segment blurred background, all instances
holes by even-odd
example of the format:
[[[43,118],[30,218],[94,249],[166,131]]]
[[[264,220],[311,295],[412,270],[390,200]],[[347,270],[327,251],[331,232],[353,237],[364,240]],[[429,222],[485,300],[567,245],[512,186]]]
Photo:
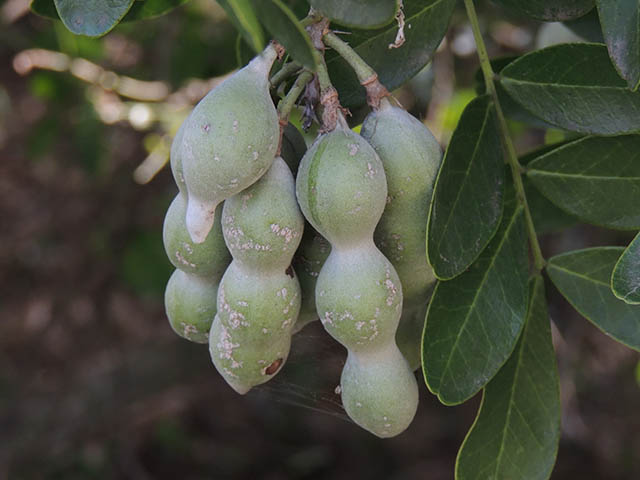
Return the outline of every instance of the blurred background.
[[[172,135],[193,105],[236,66],[236,32],[213,0],[193,0],[166,16],[136,24],[123,23],[101,40],[75,37],[59,23],[30,14],[27,0],[0,0],[0,478],[21,479],[289,478],[452,479],[457,450],[473,420],[481,396],[459,407],[444,407],[421,385],[421,405],[412,427],[395,439],[379,440],[350,422],[342,410],[335,390],[346,353],[315,322],[296,336],[288,364],[273,381],[241,398],[229,388],[211,365],[206,346],[191,344],[173,334],[164,314],[163,289],[172,269],[163,251],[161,232],[164,213],[176,191],[169,169],[164,168]],[[561,380],[563,432],[554,479],[640,479],[640,371],[638,354],[609,339],[571,309],[551,286],[548,292]],[[394,95],[413,113],[426,122],[444,147],[466,103],[475,96],[477,63],[473,36],[460,9],[432,64]],[[481,1],[480,10],[491,56],[515,55],[550,43],[597,38],[588,20],[569,26],[531,23]],[[580,247],[628,244],[632,235],[579,225],[564,216],[545,219],[542,243],[546,256]],[[565,138],[563,133],[521,123],[516,111],[510,125],[520,153]]]

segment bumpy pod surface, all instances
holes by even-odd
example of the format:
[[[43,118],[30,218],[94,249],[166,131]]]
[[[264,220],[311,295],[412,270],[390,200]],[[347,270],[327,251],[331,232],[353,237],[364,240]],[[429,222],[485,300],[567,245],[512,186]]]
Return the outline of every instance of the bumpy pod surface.
[[[209,347],[212,360],[216,368],[230,385],[242,395],[253,387],[267,381],[281,369],[289,353],[292,331],[300,309],[301,299],[300,285],[290,262],[300,242],[304,226],[304,221],[296,202],[293,176],[284,161],[278,156],[269,170],[258,182],[225,202],[222,215],[223,236],[234,259],[225,272],[218,291],[217,312],[210,332]]]
[[[427,261],[425,248],[426,234],[426,223],[435,181],[441,162],[442,154],[438,142],[424,124],[401,108],[393,106],[387,99],[383,99],[379,110],[370,113],[363,122],[361,134],[374,148],[382,161],[388,184],[387,205],[374,234],[375,243],[396,268],[402,284],[405,306],[423,305],[427,299],[429,290],[436,279]]]
[[[415,416],[418,400],[417,383],[407,363],[396,346],[395,337],[402,306],[402,288],[395,268],[373,243],[373,232],[385,206],[387,191],[384,169],[377,154],[364,139],[347,128],[340,126],[335,130],[319,137],[305,155],[299,169],[296,188],[299,202],[305,216],[321,235],[330,241],[332,249],[318,276],[316,288],[316,307],[325,329],[348,350],[348,358],[341,379],[341,394],[346,413],[359,425],[380,437],[394,436],[405,430]]]
[[[274,159],[278,144],[279,134],[278,116],[269,93],[268,73],[276,56],[275,49],[270,46],[246,66],[211,91],[199,102],[186,120],[180,143],[175,147],[180,153],[183,175],[188,194],[188,202],[186,223],[189,234],[196,243],[202,242],[211,228],[216,208],[220,202],[245,189],[259,179],[269,168]]]
[[[166,213],[163,229],[163,239],[166,252],[171,262],[178,269],[172,274],[165,291],[165,310],[171,326],[177,334],[189,340],[199,343],[207,343],[208,333],[216,313],[216,301],[218,286],[223,273],[232,259],[225,245],[219,217],[215,222],[205,241],[199,244],[193,243],[187,232],[185,223],[186,199],[184,193],[179,193],[174,199]]]
[[[293,332],[296,333],[309,323],[318,319],[316,307],[315,291],[318,275],[331,250],[329,242],[320,235],[308,222],[305,226],[304,233],[301,243],[293,258],[293,265],[298,275],[302,293],[302,301],[300,313]]]

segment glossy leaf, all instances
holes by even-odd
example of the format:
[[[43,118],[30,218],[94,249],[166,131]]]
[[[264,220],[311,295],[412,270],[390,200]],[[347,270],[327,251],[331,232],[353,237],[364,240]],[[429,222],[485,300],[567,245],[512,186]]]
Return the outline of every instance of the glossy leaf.
[[[629,347],[640,351],[640,305],[630,305],[615,297],[610,286],[612,272],[616,263],[625,249],[619,247],[597,247],[565,253],[550,259],[547,268],[548,275],[560,292],[575,309],[603,332]]]
[[[285,47],[292,58],[314,72],[316,68],[312,43],[308,35],[293,12],[280,0],[254,0],[253,5],[262,23],[272,36]]]
[[[640,234],[638,234],[624,252],[616,264],[611,279],[613,292],[616,297],[630,304],[640,304]]]
[[[529,17],[542,21],[564,21],[580,17],[590,11],[594,6],[594,0],[555,0],[551,1],[547,0],[492,0],[496,3]]]
[[[255,53],[260,53],[266,44],[264,32],[253,8],[251,0],[216,0],[220,6],[224,9],[228,17],[247,43]]]
[[[427,240],[427,255],[437,277],[441,279],[450,279],[461,273],[472,264],[494,235],[499,225],[503,206],[504,167],[503,152],[494,107],[487,95],[475,99],[467,105],[453,134],[438,175],[428,221]]]
[[[622,77],[626,80],[629,87],[633,89],[637,89],[640,82],[640,5],[638,0],[596,0],[600,21],[610,57]]]
[[[581,43],[579,44],[561,44],[530,53],[507,65],[500,73],[500,82],[511,97],[535,115],[549,123],[564,129],[577,132],[610,135],[640,131],[640,93],[629,90],[624,80],[618,75],[609,58],[605,45]]]
[[[113,0],[109,2],[105,2],[102,0],[53,0],[58,14],[64,25],[74,34],[95,37],[102,36],[108,32],[119,23],[129,10],[135,0]]]
[[[567,212],[589,223],[617,229],[633,229],[640,228],[640,135],[627,135],[615,137],[585,137],[569,143],[538,158],[529,164],[527,175],[537,189],[557,206]]]
[[[329,18],[331,21],[343,26],[366,29],[367,28],[376,28],[381,27],[391,22],[394,18],[398,8],[398,4],[397,0],[309,0],[310,5],[320,13]]]
[[[390,49],[389,45],[394,42],[398,29],[394,21],[383,28],[374,30],[351,30],[351,34],[343,37],[369,65],[377,72],[382,83],[390,90],[396,89],[410,79],[428,63],[446,33],[456,2],[455,0],[403,0],[405,19],[405,42],[400,48]],[[364,104],[366,100],[364,88],[360,85],[354,73],[347,63],[334,52],[328,52],[327,64],[332,81],[338,90],[341,103],[347,107],[354,107]]]
[[[527,288],[528,266],[527,241],[522,208],[517,206],[513,189],[509,188],[509,194],[500,228],[486,249],[472,266],[464,273],[452,280],[439,282],[434,291],[427,314],[422,346],[422,366],[428,388],[445,404],[452,405],[463,402],[471,397],[489,382],[509,357],[515,345],[526,317],[528,292]]]
[[[540,275],[530,281],[530,296],[526,322],[522,334],[512,355],[496,376],[485,388],[477,417],[462,445],[457,457],[455,477],[458,480],[512,479],[543,480],[549,478],[555,462],[560,434],[560,414],[559,381],[544,290],[544,281]]]

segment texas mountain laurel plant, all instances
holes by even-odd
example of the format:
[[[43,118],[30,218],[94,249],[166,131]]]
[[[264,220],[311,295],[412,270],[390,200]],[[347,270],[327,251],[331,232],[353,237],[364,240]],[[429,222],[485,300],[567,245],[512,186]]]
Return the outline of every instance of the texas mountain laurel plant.
[[[448,29],[457,0],[361,0],[286,2],[271,0],[219,1],[239,31],[238,54],[243,66],[198,102],[174,137],[169,160],[178,191],[166,214],[163,233],[167,256],[176,269],[166,286],[166,311],[171,327],[183,338],[208,345],[214,366],[230,386],[242,394],[272,378],[285,367],[296,332],[318,318],[327,332],[347,350],[338,390],[345,410],[355,423],[379,437],[394,437],[409,427],[418,407],[418,385],[414,371],[419,366],[427,388],[445,405],[458,405],[482,391],[480,410],[459,451],[455,467],[456,479],[546,479],[551,475],[561,434],[558,377],[545,294],[551,282],[577,311],[614,340],[640,351],[640,237],[626,247],[606,246],[575,250],[545,259],[537,235],[581,222],[611,229],[640,230],[640,54],[640,7],[637,2],[493,0],[505,9],[546,23],[580,19],[581,31],[604,43],[559,44],[495,63],[488,58],[473,0],[463,0],[480,61],[476,98],[466,106],[444,153],[424,123],[404,110],[389,91],[403,85],[429,62]],[[44,15],[58,15],[75,34],[103,35],[121,20],[161,14],[169,2],[90,2],[91,10],[77,2],[36,0],[31,7]],[[508,118],[560,133],[562,140],[518,158],[508,127]],[[267,44],[265,30],[276,40]]]

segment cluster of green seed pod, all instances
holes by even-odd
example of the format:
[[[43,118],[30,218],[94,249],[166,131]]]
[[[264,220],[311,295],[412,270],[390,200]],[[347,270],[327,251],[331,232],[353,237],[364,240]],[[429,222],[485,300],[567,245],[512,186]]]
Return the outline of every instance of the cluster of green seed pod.
[[[350,129],[340,113],[336,127],[322,132],[308,148],[298,130],[288,123],[281,131],[279,115],[270,96],[268,75],[277,53],[271,45],[264,52],[204,97],[176,133],[171,152],[171,168],[179,190],[167,213],[163,232],[166,251],[176,269],[167,286],[165,298],[167,315],[176,333],[190,340],[208,344],[213,365],[232,388],[242,394],[274,377],[283,367],[289,354],[293,335],[314,319],[320,319],[327,332],[346,348],[348,352],[339,387],[344,408],[354,422],[380,437],[392,437],[404,431],[414,418],[418,403],[418,388],[413,372],[420,358],[420,340],[429,291],[435,279],[424,252],[426,218],[441,157],[441,149],[425,125],[386,99],[366,117],[359,135]]]

